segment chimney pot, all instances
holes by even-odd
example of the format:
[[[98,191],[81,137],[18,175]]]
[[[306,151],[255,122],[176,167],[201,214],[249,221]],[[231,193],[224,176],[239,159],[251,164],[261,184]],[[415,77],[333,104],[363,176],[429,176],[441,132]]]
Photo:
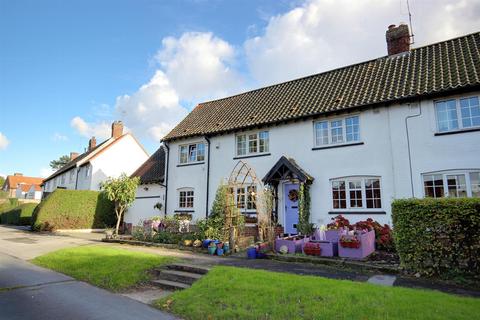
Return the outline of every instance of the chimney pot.
[[[406,52],[410,50],[410,32],[408,26],[404,24],[400,24],[397,28],[395,25],[390,25],[386,33],[386,38],[388,55],[394,55],[399,53]]]
[[[90,151],[96,147],[96,139],[94,136],[89,140],[88,151]]]
[[[79,153],[75,152],[70,152],[70,161],[71,161],[78,157]]]
[[[123,125],[122,121],[114,121],[112,124],[112,137],[116,139],[123,135]]]
[[[14,176],[23,176],[23,173],[14,173]]]

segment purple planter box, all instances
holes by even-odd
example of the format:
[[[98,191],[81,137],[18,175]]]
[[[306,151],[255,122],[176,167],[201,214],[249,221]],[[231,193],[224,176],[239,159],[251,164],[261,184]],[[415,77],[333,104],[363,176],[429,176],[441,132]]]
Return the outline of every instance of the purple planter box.
[[[329,257],[337,256],[338,254],[338,242],[334,242],[317,240],[310,240],[309,242],[318,243],[320,244],[321,252],[320,256]],[[302,246],[302,251],[303,253],[303,248],[304,244]]]
[[[327,230],[325,231],[326,241],[333,242],[338,242],[340,238],[340,236],[341,230]]]
[[[280,251],[280,247],[284,245],[288,247],[288,253],[292,254],[298,252],[302,252],[303,246],[304,243],[309,241],[309,238],[307,237],[297,240],[293,240],[298,237],[293,236],[293,237],[280,238],[275,240],[275,251],[278,252]]]
[[[343,248],[340,243],[338,246],[339,256],[341,257],[355,259],[362,259],[366,257],[375,251],[375,233],[373,230],[366,233],[357,236],[360,240],[360,248],[357,249],[353,248]]]

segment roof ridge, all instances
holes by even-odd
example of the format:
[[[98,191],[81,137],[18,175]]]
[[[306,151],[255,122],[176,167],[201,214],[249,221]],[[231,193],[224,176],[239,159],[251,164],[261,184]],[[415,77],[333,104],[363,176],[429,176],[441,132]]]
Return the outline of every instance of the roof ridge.
[[[400,57],[405,55],[408,53],[427,47],[434,46],[439,44],[448,42],[456,40],[462,38],[466,38],[472,35],[479,34],[480,31],[476,31],[462,36],[459,36],[445,40],[432,43],[424,45],[419,47],[413,48],[408,51],[404,52],[394,55],[386,55],[371,59],[347,65],[308,75],[296,78],[281,82],[279,82],[261,87],[245,91],[239,93],[224,97],[216,99],[209,100],[199,103],[195,107],[192,111],[201,105],[207,104],[213,102],[221,101],[245,94],[251,93],[272,87],[290,83],[324,74],[327,74],[335,72],[339,70],[350,68],[360,65],[367,64],[376,61],[393,57]]]

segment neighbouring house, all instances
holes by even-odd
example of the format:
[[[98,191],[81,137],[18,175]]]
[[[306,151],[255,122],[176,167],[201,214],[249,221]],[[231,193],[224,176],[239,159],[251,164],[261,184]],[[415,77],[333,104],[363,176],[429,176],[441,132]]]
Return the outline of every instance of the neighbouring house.
[[[70,162],[45,179],[43,184],[44,196],[58,188],[80,190],[100,190],[100,183],[104,181],[109,177],[117,177],[123,173],[129,175],[137,169],[149,156],[145,149],[131,133],[123,133],[123,123],[120,121],[115,121],[112,125],[111,137],[103,142],[97,145],[95,137],[92,137],[89,142],[87,151],[82,154],[72,152],[70,155]]]
[[[354,222],[369,217],[384,223],[391,223],[391,201],[396,198],[451,197],[480,197],[480,32],[417,48],[410,49],[410,34],[407,25],[392,26],[386,32],[388,55],[368,61],[200,104],[163,139],[167,155],[165,212],[189,212],[196,218],[205,217],[211,208],[219,183],[228,176],[240,160],[247,163],[264,183],[273,186],[275,193],[275,214],[287,233],[295,233],[298,219],[298,192],[300,182],[309,184],[311,200],[311,222],[319,225],[329,223],[332,217],[341,214]],[[234,191],[238,207],[246,214],[256,215],[256,192],[239,184]]]
[[[37,185],[41,185],[44,179],[37,177],[31,177],[25,176],[21,173],[15,173],[12,175],[8,175],[2,187],[2,190],[8,192],[8,197],[15,198],[13,197],[20,198],[25,198],[25,195],[28,191],[27,187],[30,187],[32,184]]]
[[[36,184],[32,184],[29,188],[27,192],[26,199],[39,200],[43,199],[42,198],[42,188],[41,186]]]
[[[136,225],[143,221],[155,216],[163,215],[164,211],[165,191],[165,186],[164,182],[165,174],[165,151],[163,147],[161,147],[130,176],[132,177],[140,177],[140,184],[137,189],[135,201],[125,214],[124,221],[129,224]]]

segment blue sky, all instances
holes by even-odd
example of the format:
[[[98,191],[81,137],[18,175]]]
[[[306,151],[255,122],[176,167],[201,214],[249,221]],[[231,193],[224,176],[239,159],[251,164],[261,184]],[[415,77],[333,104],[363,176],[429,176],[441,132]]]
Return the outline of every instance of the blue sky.
[[[113,120],[120,118],[152,154],[159,145],[159,139],[181,120],[196,103],[261,86],[279,82],[384,55],[386,51],[384,33],[388,24],[408,21],[404,1],[386,0],[233,1],[149,1],[143,0],[117,1],[14,1],[0,0],[0,176],[17,172],[35,176],[48,174],[48,162],[72,151],[83,151],[91,134],[101,141],[108,135],[108,127]],[[418,1],[410,0],[414,15],[415,47],[480,30],[480,1]]]

